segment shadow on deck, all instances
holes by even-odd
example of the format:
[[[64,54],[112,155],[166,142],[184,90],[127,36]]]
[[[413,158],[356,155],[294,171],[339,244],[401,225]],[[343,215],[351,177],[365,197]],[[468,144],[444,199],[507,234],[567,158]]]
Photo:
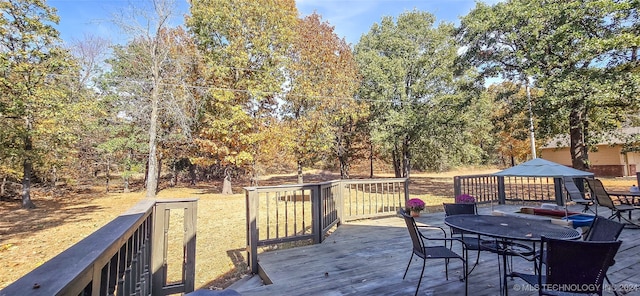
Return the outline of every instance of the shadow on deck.
[[[321,244],[259,254],[259,262],[273,284],[256,286],[255,280],[236,284],[230,287],[245,296],[258,295],[413,295],[420,271],[420,262],[415,259],[410,268],[406,280],[401,279],[410,256],[411,242],[403,220],[397,216],[388,218],[360,220],[343,224]],[[624,229],[620,237],[623,242],[622,246],[616,257],[616,264],[609,269],[608,276],[617,288],[626,288],[629,292],[619,291],[620,295],[640,295],[640,229]],[[444,260],[428,260],[419,295],[464,295],[464,283],[459,280],[462,269],[461,263],[452,261],[449,265],[449,281],[445,280]],[[469,295],[499,295],[500,291],[497,254],[482,252],[479,264],[469,277]],[[527,288],[522,280],[509,280],[509,295],[537,295],[537,291],[522,291]],[[425,214],[417,220],[424,223],[441,226],[448,228],[443,222],[444,212]],[[516,271],[533,272],[533,263],[515,258],[513,263]],[[511,213],[516,212],[519,206],[502,205],[493,209]],[[488,207],[480,207],[479,214],[489,214],[492,210]],[[603,295],[615,295],[610,291],[606,291]],[[470,251],[470,258],[476,254]],[[580,211],[579,207],[572,209]]]

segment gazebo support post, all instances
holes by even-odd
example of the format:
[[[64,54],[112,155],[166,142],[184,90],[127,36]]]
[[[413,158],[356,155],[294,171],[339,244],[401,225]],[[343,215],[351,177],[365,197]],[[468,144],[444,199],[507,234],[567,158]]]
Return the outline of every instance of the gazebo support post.
[[[563,193],[564,195],[563,189],[563,185],[562,178],[556,178],[558,177],[554,178],[554,187],[556,203],[559,206],[564,206],[564,202]]]

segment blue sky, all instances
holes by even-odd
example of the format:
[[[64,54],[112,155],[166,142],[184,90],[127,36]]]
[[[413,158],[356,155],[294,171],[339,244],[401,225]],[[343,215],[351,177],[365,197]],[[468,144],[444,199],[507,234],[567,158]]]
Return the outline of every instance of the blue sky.
[[[472,0],[296,0],[297,7],[301,15],[306,15],[311,14],[315,10],[327,21],[335,27],[335,31],[338,36],[346,38],[347,42],[354,44],[358,42],[362,34],[366,34],[374,23],[379,23],[384,16],[398,17],[401,13],[415,9],[429,12],[436,16],[436,23],[444,21],[459,24],[459,17],[466,15],[476,5],[476,1]],[[481,2],[490,4],[499,2],[495,0],[486,0]]]
[[[416,9],[429,12],[435,15],[438,22],[444,21],[458,23],[459,17],[467,14],[475,5],[475,0],[297,0],[296,4],[301,16],[307,15],[316,11],[327,21],[335,27],[335,31],[338,36],[346,38],[347,42],[354,44],[358,42],[361,35],[366,33],[374,23],[379,23],[383,16],[397,17],[400,13]],[[60,32],[63,40],[68,43],[82,39],[87,34],[99,36],[111,40],[121,40],[123,35],[112,23],[113,15],[126,8],[130,5],[141,5],[147,0],[48,0],[46,4],[56,8],[61,21],[57,28]],[[177,7],[176,16],[173,21],[175,25],[183,23],[183,15],[190,13],[187,0],[176,0]],[[484,3],[494,3],[498,0],[485,0]]]

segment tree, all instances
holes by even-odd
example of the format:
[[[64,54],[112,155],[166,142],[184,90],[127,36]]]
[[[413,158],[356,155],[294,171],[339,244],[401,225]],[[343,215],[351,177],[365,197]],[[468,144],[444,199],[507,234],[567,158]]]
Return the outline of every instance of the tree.
[[[498,150],[501,156],[510,158],[510,165],[513,166],[520,162],[527,160],[530,154],[531,150],[528,131],[529,131],[530,115],[528,111],[528,100],[522,85],[507,81],[502,82],[502,83],[490,86],[485,94],[491,101],[494,107],[494,112],[491,116],[496,135]],[[540,94],[535,89],[531,91],[532,100],[536,101]],[[545,142],[542,138],[538,137],[537,142]]]
[[[186,84],[189,80],[194,61],[190,55],[184,54],[189,49],[175,49],[182,46],[191,46],[183,40],[187,36],[180,28],[174,29],[169,28],[174,2],[170,0],[151,0],[151,7],[145,7],[153,12],[150,16],[142,5],[132,12],[133,17],[120,19],[118,23],[131,38],[128,44],[114,47],[114,56],[109,62],[112,66],[111,81],[116,84],[116,94],[123,99],[123,116],[135,120],[137,124],[147,127],[148,135],[148,156],[146,180],[146,197],[155,197],[158,187],[162,155],[158,154],[162,134],[173,128],[189,136],[194,113],[193,109],[195,105],[192,93],[192,86]],[[147,24],[138,24],[136,16],[140,16]]]
[[[71,95],[76,103],[82,106],[83,120],[73,126],[73,133],[83,140],[75,143],[74,152],[76,161],[69,166],[70,170],[64,172],[67,177],[79,179],[95,178],[97,170],[105,167],[101,160],[100,151],[95,148],[106,139],[103,135],[111,133],[104,128],[109,129],[111,125],[110,111],[114,110],[112,105],[113,99],[105,95],[99,90],[105,85],[99,79],[104,73],[104,61],[109,56],[110,44],[108,40],[92,35],[85,35],[82,39],[73,41],[69,46],[69,50],[76,60],[79,67],[75,84],[71,85]],[[91,170],[95,174],[86,174]]]
[[[322,20],[318,14],[314,13],[298,21],[295,39],[289,55],[292,62],[287,70],[288,90],[284,98],[285,102],[284,109],[285,119],[294,135],[290,146],[297,162],[298,183],[303,183],[302,169],[304,165],[310,165],[333,152],[341,161],[341,173],[343,177],[348,176],[347,165],[352,148],[350,142],[356,135],[349,132],[362,117],[362,109],[354,99],[354,94],[358,84],[357,67],[350,48],[344,39],[341,39],[333,32],[334,28]]]
[[[363,36],[355,48],[356,57],[363,80],[358,97],[370,103],[372,138],[392,159],[396,177],[409,177],[413,153],[418,153],[425,158],[429,152],[438,156],[442,154],[438,147],[450,147],[448,142],[459,134],[451,130],[459,127],[460,118],[455,106],[460,98],[456,93],[456,79],[454,75],[454,60],[457,48],[453,38],[453,28],[451,24],[443,23],[434,28],[435,17],[427,12],[412,11],[401,14],[395,23],[391,17],[384,17],[380,24],[374,24],[368,33]]]
[[[74,66],[69,54],[61,47],[58,33],[54,26],[59,20],[54,9],[49,7],[41,0],[30,0],[24,1],[9,0],[0,2],[0,77],[0,110],[3,147],[0,153],[3,159],[8,158],[2,164],[11,167],[17,164],[22,165],[22,208],[35,208],[30,195],[34,166],[47,160],[46,156],[66,148],[73,139],[69,137],[68,123],[78,118],[78,113],[73,113],[70,107],[69,94],[66,81]],[[64,152],[57,155],[64,157]],[[56,159],[51,156],[50,161]]]
[[[255,182],[255,162],[265,140],[277,140],[264,138],[265,133],[273,119],[278,97],[281,93],[285,81],[284,70],[287,66],[286,53],[292,43],[297,12],[294,1],[252,0],[231,1],[227,0],[205,0],[193,2],[191,9],[191,17],[187,19],[187,24],[194,35],[207,66],[204,76],[208,84],[208,98],[201,123],[201,129],[196,141],[205,155],[194,160],[203,165],[218,164],[227,168],[227,179],[230,178],[230,172],[237,168],[247,169]]]
[[[569,132],[573,168],[588,169],[588,149],[596,143],[599,135],[606,133],[626,123],[628,117],[637,112],[640,102],[638,98],[638,74],[628,70],[630,65],[638,65],[637,51],[640,40],[637,33],[637,1],[558,1],[534,1],[513,0],[490,6],[479,3],[473,11],[462,19],[459,35],[467,50],[462,58],[480,68],[487,77],[498,75],[518,83],[532,76],[538,87],[544,90],[544,94],[536,103],[535,109],[539,111],[540,131],[548,135]]]

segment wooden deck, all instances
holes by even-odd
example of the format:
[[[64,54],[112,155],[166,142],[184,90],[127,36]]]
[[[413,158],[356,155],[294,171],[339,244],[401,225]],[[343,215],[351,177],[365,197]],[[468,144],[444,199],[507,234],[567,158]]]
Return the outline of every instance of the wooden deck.
[[[421,262],[415,259],[410,268],[406,280],[401,279],[410,256],[411,242],[403,220],[397,217],[379,219],[363,220],[343,224],[321,244],[259,254],[259,262],[274,284],[258,286],[249,283],[233,285],[233,289],[245,296],[258,295],[413,295],[420,274]],[[626,288],[630,290],[626,295],[640,295],[640,229],[624,229],[620,237],[623,242],[622,246],[616,257],[616,264],[610,268],[608,275],[616,288]],[[445,280],[444,260],[428,260],[419,295],[464,295],[464,284],[459,278],[462,268],[460,262],[451,261],[449,268],[449,281]],[[479,264],[469,277],[469,295],[499,295],[500,291],[497,255],[482,251]],[[537,295],[537,291],[521,291],[527,287],[521,279],[513,279],[508,282],[510,295]],[[424,214],[419,218],[420,222],[446,227],[443,223],[444,213]],[[524,260],[514,259],[514,270],[532,272],[533,264]],[[520,207],[511,205],[493,208],[508,213],[513,213]],[[480,214],[489,214],[491,209],[487,207],[480,207]],[[608,210],[603,209],[601,214],[609,214]],[[615,295],[609,291],[603,295]],[[470,257],[476,255],[470,251]],[[620,295],[626,294],[619,290]]]

